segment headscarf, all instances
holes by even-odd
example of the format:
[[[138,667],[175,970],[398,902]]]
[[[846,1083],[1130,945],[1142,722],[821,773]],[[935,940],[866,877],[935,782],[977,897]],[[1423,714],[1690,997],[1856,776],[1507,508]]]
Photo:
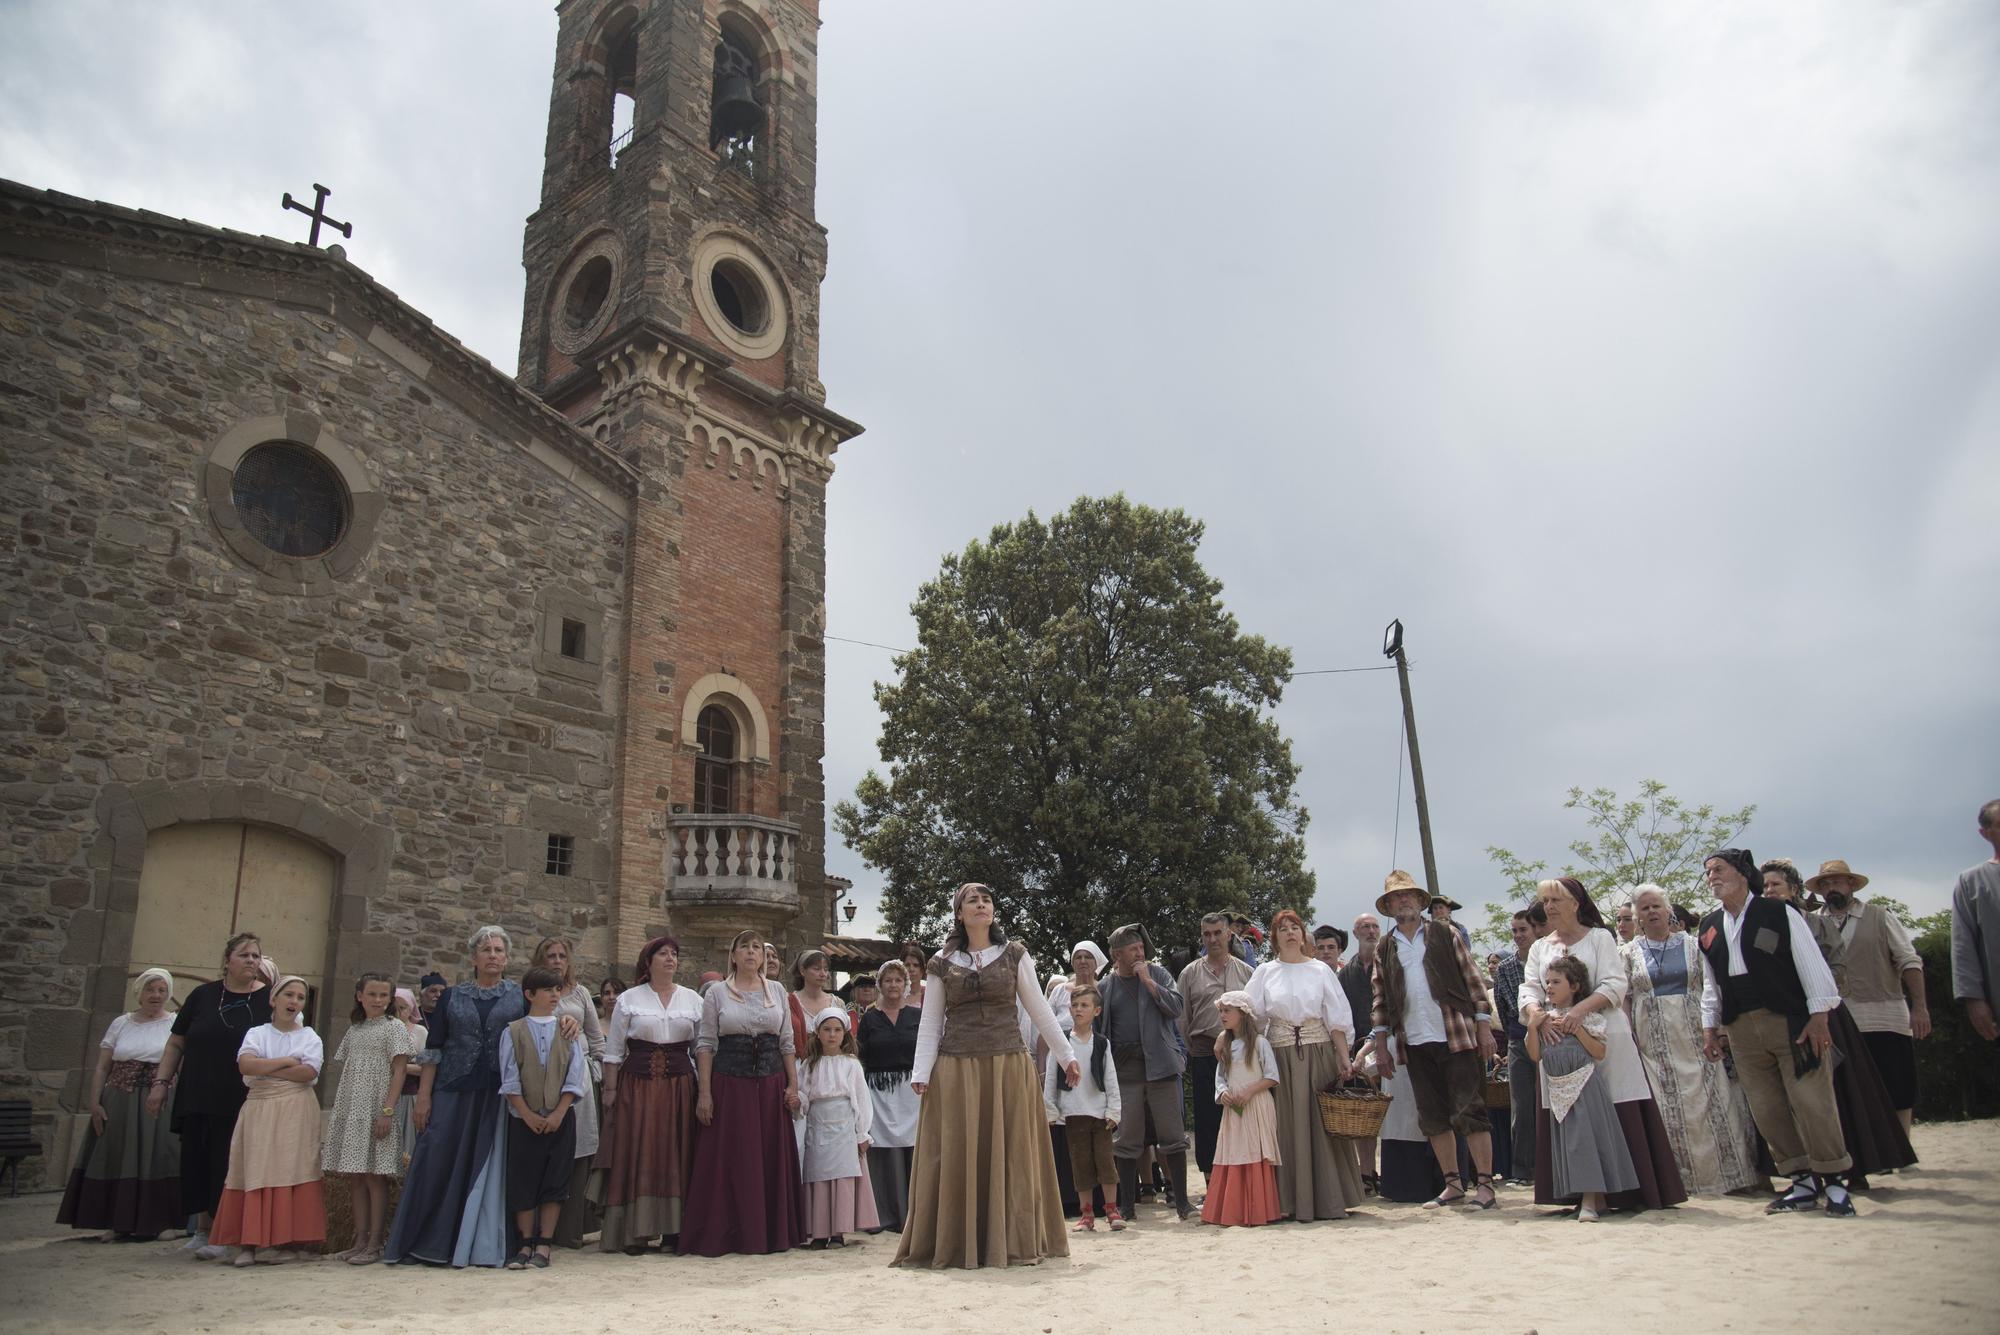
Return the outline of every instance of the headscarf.
[[[303,977],[296,975],[283,975],[272,985],[271,992],[274,999],[279,992],[292,981],[298,981],[305,985],[306,981]],[[310,986],[307,985],[308,998],[310,996]]]
[[[420,978],[419,988],[424,989],[434,986],[443,987],[448,985],[448,980],[440,973],[433,971],[425,974]]]
[[[848,1011],[844,1007],[830,1006],[818,1012],[812,1019],[810,1032],[816,1034],[820,1025],[829,1019],[838,1019],[851,1033],[852,1027],[852,1020]]]
[[[136,1010],[142,993],[148,982],[154,979],[162,980],[167,984],[168,994],[165,1010],[172,1011],[178,1008],[173,997],[174,981],[172,976],[166,969],[153,965],[142,971],[132,982],[131,991],[132,1009]]]
[[[1086,953],[1095,961],[1098,972],[1102,975],[1108,964],[1108,957],[1105,951],[1092,941],[1087,939],[1076,943],[1068,954],[1072,961],[1077,953]]]
[[[281,977],[274,961],[269,955],[261,956],[258,968],[260,975],[271,990],[275,994]]]
[[[418,1027],[420,1018],[420,1005],[414,992],[410,988],[398,987],[394,993],[394,997],[406,1003],[410,1011],[410,1018],[405,1022],[407,1026],[413,1028]]]
[[[1720,859],[1743,876],[1749,889],[1749,893],[1754,896],[1762,896],[1762,875],[1750,851],[1746,849],[1726,848],[1710,854],[1704,861]]]

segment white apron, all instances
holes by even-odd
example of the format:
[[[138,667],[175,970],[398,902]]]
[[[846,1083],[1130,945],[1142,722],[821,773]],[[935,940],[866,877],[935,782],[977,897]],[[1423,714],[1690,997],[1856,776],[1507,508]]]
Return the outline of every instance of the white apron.
[[[807,1184],[861,1176],[861,1170],[854,1108],[846,1095],[828,1095],[812,1100],[806,1122],[802,1180]]]

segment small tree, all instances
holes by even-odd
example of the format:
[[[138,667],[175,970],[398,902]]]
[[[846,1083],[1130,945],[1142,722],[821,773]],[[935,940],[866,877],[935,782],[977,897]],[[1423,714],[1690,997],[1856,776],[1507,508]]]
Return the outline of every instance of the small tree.
[[[1194,943],[1203,911],[1236,907],[1261,918],[1281,904],[1310,905],[1314,881],[1303,860],[1304,811],[1293,799],[1298,766],[1271,713],[1291,672],[1289,652],[1239,630],[1196,555],[1203,527],[1182,512],[1151,510],[1120,497],[1082,500],[1046,524],[1031,514],[946,559],[914,603],[919,646],[896,660],[900,680],[875,688],[885,721],[879,746],[890,776],[870,772],[834,814],[834,828],[888,879],[881,904],[891,934],[936,940],[945,929],[950,888],[969,879],[995,885],[1005,926],[1044,960],[1061,961],[1074,940],[1126,921],[1145,921],[1161,949]]]
[[[1574,876],[1596,893],[1619,885],[1658,884],[1674,903],[1702,912],[1712,905],[1702,867],[1707,854],[1728,845],[1748,827],[1756,809],[1754,805],[1719,813],[1711,803],[1690,808],[1656,780],[1645,780],[1633,799],[1620,801],[1614,790],[1570,788],[1564,809],[1583,811],[1587,828],[1596,833],[1568,844],[1573,860],[1552,873],[1546,861],[1527,862],[1506,848],[1490,846],[1485,850],[1511,888],[1505,902],[1486,905],[1488,921],[1475,935],[1480,942],[1504,946],[1510,941],[1509,920],[1516,909],[1532,901],[1538,881],[1554,876]]]

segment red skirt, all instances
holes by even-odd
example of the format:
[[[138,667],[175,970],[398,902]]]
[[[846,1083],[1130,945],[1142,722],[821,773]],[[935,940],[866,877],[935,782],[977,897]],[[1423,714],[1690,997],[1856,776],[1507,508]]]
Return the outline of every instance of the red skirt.
[[[326,1238],[326,1216],[322,1181],[311,1181],[291,1186],[262,1188],[246,1191],[226,1189],[218,1206],[210,1233],[211,1241],[220,1245],[289,1248],[323,1244]]]
[[[1276,1171],[1269,1161],[1215,1165],[1207,1180],[1207,1192],[1200,1215],[1205,1224],[1231,1226],[1254,1226],[1272,1223],[1281,1218]]]

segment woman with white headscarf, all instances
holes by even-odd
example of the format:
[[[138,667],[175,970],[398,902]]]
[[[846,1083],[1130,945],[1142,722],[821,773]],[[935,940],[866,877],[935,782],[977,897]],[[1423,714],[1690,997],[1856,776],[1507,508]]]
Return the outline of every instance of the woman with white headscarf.
[[[173,1024],[172,1003],[173,978],[166,970],[155,967],[142,970],[131,987],[132,1009],[114,1019],[102,1038],[85,1103],[91,1118],[56,1220],[77,1229],[107,1229],[118,1240],[150,1239],[182,1224],[179,1140],[171,1129],[171,1106],[150,1112],[145,1103]]]
[[[1049,1005],[1063,1031],[1068,1034],[1072,1025],[1069,1001],[1072,990],[1077,986],[1095,985],[1109,962],[1108,957],[1102,949],[1091,940],[1081,940],[1073,947],[1070,955],[1072,974],[1068,977],[1057,975],[1051,982],[1048,992]]]

